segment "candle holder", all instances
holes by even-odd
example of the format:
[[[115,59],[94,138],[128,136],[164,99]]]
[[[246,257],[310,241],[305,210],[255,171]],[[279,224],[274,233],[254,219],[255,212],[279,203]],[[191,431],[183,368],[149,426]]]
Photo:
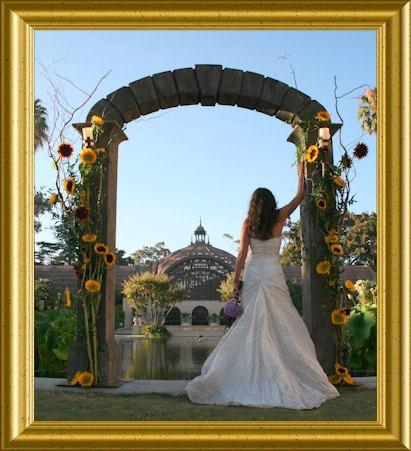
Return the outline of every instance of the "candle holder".
[[[82,128],[83,146],[83,148],[94,148],[95,144],[93,132],[93,128],[91,126],[87,126]]]
[[[328,126],[324,125],[319,127],[318,142],[318,148],[328,150],[330,146],[331,137],[330,130]]]

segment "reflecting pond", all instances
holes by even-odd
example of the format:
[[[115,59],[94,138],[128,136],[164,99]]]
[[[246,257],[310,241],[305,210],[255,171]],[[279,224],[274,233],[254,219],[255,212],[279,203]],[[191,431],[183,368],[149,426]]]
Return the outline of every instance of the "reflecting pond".
[[[135,338],[118,340],[122,347],[122,377],[126,379],[134,379],[189,380],[200,374],[202,365],[216,345],[220,337],[204,337],[200,339],[196,339],[191,337],[172,337],[170,338],[155,339]]]

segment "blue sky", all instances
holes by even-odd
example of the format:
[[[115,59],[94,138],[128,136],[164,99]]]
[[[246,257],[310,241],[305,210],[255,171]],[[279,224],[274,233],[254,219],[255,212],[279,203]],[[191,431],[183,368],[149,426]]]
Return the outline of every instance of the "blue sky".
[[[227,232],[237,238],[253,190],[261,186],[272,189],[281,207],[294,196],[297,184],[293,145],[287,142],[291,127],[277,119],[254,111],[228,106],[204,107],[198,105],[180,107],[157,112],[128,124],[126,132],[129,140],[120,144],[119,161],[117,222],[117,246],[129,252],[162,241],[172,250],[186,246],[201,217],[212,244],[231,252],[235,251],[222,235]],[[35,31],[35,93],[49,110],[52,123],[51,78],[71,106],[79,106],[85,97],[78,87],[87,92],[92,91],[100,78],[109,71],[90,102],[75,116],[74,122],[83,122],[92,105],[107,94],[142,77],[164,71],[201,64],[215,64],[259,73],[275,78],[295,87],[290,62],[295,73],[297,88],[324,105],[330,113],[334,122],[339,122],[334,107],[334,74],[337,78],[339,95],[363,84],[376,85],[376,36],[374,31],[152,31]],[[351,186],[358,202],[351,207],[353,212],[376,211],[376,137],[365,136],[361,140],[369,145],[370,150],[368,158],[356,162],[357,175]],[[357,140],[362,133],[355,115],[361,90],[357,90],[340,101],[339,108],[344,120],[343,143],[349,144]],[[50,188],[53,184],[55,172],[51,168],[46,149],[36,153],[35,167],[36,187]],[[53,240],[49,227],[49,219],[46,215],[43,219],[44,228],[35,240]],[[76,140],[76,149],[81,150],[78,135],[73,130],[66,138]],[[334,138],[335,155],[340,155],[338,139]],[[297,219],[299,214],[297,209],[292,218]]]

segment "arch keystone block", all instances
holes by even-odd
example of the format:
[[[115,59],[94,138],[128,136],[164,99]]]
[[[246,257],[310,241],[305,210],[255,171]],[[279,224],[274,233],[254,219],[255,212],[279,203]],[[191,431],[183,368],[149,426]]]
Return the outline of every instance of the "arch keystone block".
[[[200,91],[200,99],[201,105],[206,106],[215,106],[217,99],[217,94],[222,72],[222,65],[195,65],[195,72],[198,84]]]
[[[218,103],[224,105],[235,105],[239,98],[241,92],[241,88],[242,80],[244,72],[240,70],[235,69],[225,68],[222,73],[220,84],[218,91]]]
[[[245,71],[243,76],[240,96],[237,102],[237,106],[253,110],[256,109],[257,105],[259,101],[265,77],[263,75],[247,71]]]
[[[128,87],[122,87],[117,90],[111,93],[107,96],[107,100],[120,112],[123,118],[126,123],[131,122],[131,121],[140,117],[141,113],[137,104],[131,91]]]
[[[137,102],[140,109],[142,115],[146,115],[159,110],[160,108],[160,104],[155,87],[153,81],[152,77],[148,76],[143,78],[129,84],[129,86]]]
[[[109,120],[116,121],[121,128],[124,123],[123,117],[121,115],[107,99],[101,99],[91,108],[87,116],[87,122],[89,122],[94,114],[101,117],[105,120]]]
[[[276,112],[276,117],[283,121],[288,121],[292,119],[295,115],[297,113],[301,110],[310,102],[311,98],[305,94],[295,88],[289,87],[289,88],[283,100],[277,113]]]
[[[179,97],[176,85],[171,71],[167,71],[165,72],[159,73],[152,76],[153,81],[158,94],[160,106],[161,109],[164,109],[179,106]]]
[[[274,116],[281,104],[287,92],[289,87],[284,83],[266,76],[264,83],[262,91],[257,108],[256,107],[257,111],[267,114],[271,116]]]
[[[200,92],[197,83],[194,71],[192,68],[181,68],[173,71],[175,81],[179,95],[179,101],[180,105],[187,105],[198,104],[200,101]]]

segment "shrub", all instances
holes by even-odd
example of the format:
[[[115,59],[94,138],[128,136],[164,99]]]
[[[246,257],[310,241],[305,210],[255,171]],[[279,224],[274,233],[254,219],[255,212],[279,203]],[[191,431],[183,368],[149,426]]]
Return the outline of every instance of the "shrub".
[[[75,311],[68,309],[63,309],[59,310],[35,311],[35,371],[37,376],[54,377],[65,377],[67,369],[68,355],[69,348],[74,341],[76,332],[77,317]]]
[[[58,294],[53,283],[48,279],[35,279],[34,297],[35,305],[35,310],[40,311],[54,309],[57,307],[58,299]]]
[[[302,286],[301,284],[291,280],[287,280],[287,285],[294,305],[297,310],[302,317],[303,312],[302,299]]]
[[[124,321],[125,315],[121,304],[117,304],[115,307],[115,329],[117,329],[124,326]]]
[[[166,327],[161,325],[160,326],[153,324],[146,324],[142,329],[142,333],[145,337],[150,338],[161,338],[168,337],[171,335],[170,334]]]

